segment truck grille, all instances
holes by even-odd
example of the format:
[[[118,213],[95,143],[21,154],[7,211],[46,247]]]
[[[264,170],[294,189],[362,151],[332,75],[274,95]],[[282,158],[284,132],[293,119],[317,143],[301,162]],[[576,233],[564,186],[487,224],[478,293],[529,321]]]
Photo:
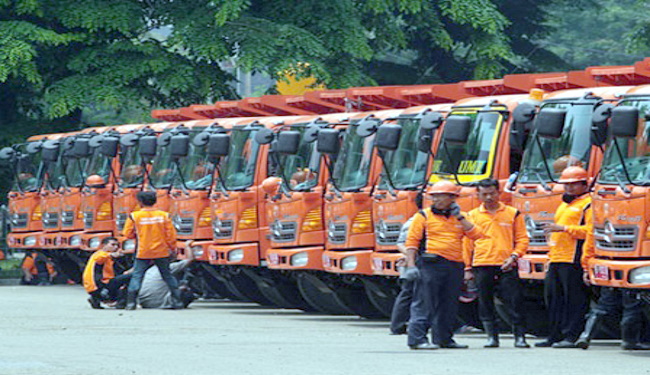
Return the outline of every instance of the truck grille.
[[[14,228],[26,228],[28,223],[28,214],[25,213],[21,214],[16,213],[12,215],[11,220],[11,227]]]
[[[128,214],[126,213],[118,213],[116,216],[116,226],[119,232],[122,232],[124,228],[125,223],[128,216]]]
[[[215,219],[213,223],[213,230],[214,238],[217,239],[229,238],[232,237],[233,227],[234,222],[231,220],[223,220]]]
[[[68,227],[73,226],[74,219],[75,213],[74,215],[74,211],[63,211],[62,214],[61,219],[61,223],[63,227]]]
[[[551,221],[536,221],[528,220],[526,225],[530,239],[529,246],[547,246],[547,238],[543,231],[543,224]],[[530,224],[534,222],[534,227]]]
[[[400,231],[401,233],[402,224],[398,222],[387,223],[381,220],[375,225],[376,239],[376,243],[379,245],[395,245],[399,237]]]
[[[179,216],[175,216],[173,221],[178,235],[189,235],[193,234],[194,228],[194,218],[183,217]]]
[[[638,236],[638,226],[629,226],[613,225],[606,222],[605,226],[594,227],[594,235],[596,242],[596,247],[599,249],[609,251],[630,251],[635,250]]]
[[[59,216],[58,212],[47,212],[43,214],[42,222],[43,220],[43,227],[46,228],[56,228],[58,225],[59,220]]]
[[[346,239],[347,224],[341,223],[330,222],[328,226],[328,241],[332,243],[344,243]]]
[[[271,225],[272,241],[277,242],[291,242],[296,240],[297,222],[283,222],[276,220]]]
[[[84,228],[88,229],[92,228],[94,220],[94,216],[92,211],[87,211],[83,213],[83,216]]]

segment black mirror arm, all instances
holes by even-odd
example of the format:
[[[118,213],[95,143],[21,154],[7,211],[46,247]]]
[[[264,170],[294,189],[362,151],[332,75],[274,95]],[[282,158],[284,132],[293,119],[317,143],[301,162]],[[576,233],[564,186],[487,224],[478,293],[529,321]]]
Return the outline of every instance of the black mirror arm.
[[[217,176],[218,180],[219,178],[219,183],[215,185],[217,185],[221,191],[221,192],[227,199],[229,196],[225,180],[223,178],[220,165],[217,161],[215,164],[215,168]]]
[[[287,196],[289,198],[291,198],[290,187],[290,182],[288,181],[284,172],[284,168],[280,162],[279,159],[277,152],[270,152],[270,155],[273,160],[274,163],[276,164],[280,174],[280,176],[282,180],[281,188],[281,192]]]
[[[188,193],[189,191],[181,171],[180,163],[179,159],[174,159],[174,163],[176,167],[176,171],[177,175],[181,182],[181,186],[184,193]],[[171,192],[173,185],[174,185],[172,181],[169,188],[169,192]]]
[[[633,184],[633,182],[629,176],[629,172],[625,163],[622,152],[618,143],[618,141],[615,137],[613,142],[618,156],[619,156],[619,160],[621,161],[621,165],[628,183]],[[631,192],[625,187],[624,191],[628,194]],[[623,185],[624,187],[624,184],[620,184]]]
[[[390,194],[394,197],[397,195],[395,191],[395,187],[390,174],[390,171],[385,161],[385,155],[383,151],[379,150],[378,149],[378,153],[382,161],[382,165],[383,173],[388,183],[388,190]],[[374,189],[374,184],[373,187]]]
[[[334,173],[333,167],[329,161],[328,162],[328,157],[325,155],[321,155],[324,159],[325,164],[328,170],[328,175],[329,173],[328,179],[329,181],[332,185],[334,191],[338,198],[342,198],[341,192],[333,176],[333,171]]]
[[[459,163],[453,167],[453,175],[456,182],[459,186],[466,186],[465,184],[461,183],[458,177],[457,173],[460,162],[459,160]],[[447,146],[447,142],[443,141],[443,149],[450,163],[452,163],[452,159]]]
[[[543,159],[543,163],[548,176],[551,182],[558,183],[554,179],[548,165],[548,161],[546,157],[546,155],[543,150],[539,136],[536,135],[535,138],[537,145],[539,148]],[[540,181],[545,190],[550,191],[552,190],[545,182],[540,180]]]

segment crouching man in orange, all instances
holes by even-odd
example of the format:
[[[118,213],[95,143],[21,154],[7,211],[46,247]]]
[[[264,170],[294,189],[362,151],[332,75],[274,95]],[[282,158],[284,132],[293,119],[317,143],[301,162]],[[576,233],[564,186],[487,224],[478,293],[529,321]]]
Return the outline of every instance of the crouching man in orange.
[[[124,308],[126,301],[126,295],[123,287],[130,281],[130,274],[124,274],[115,276],[115,270],[114,265],[115,259],[123,255],[119,249],[119,241],[114,237],[106,237],[101,241],[102,248],[92,254],[85,267],[83,274],[83,284],[85,289],[90,295],[88,301],[93,309],[102,309],[101,302],[117,302],[115,308]]]
[[[407,251],[407,268],[404,273],[405,280],[415,280],[414,293],[408,329],[408,346],[412,349],[435,349],[439,348],[463,349],[469,346],[456,343],[453,339],[453,326],[456,319],[463,278],[464,267],[462,242],[465,236],[475,240],[482,237],[480,230],[467,220],[455,201],[459,194],[459,187],[448,181],[440,181],[430,187],[427,192],[434,204],[415,216],[409,230],[405,244]],[[420,241],[426,237],[426,247],[424,253],[418,254]],[[426,336],[429,325],[432,331],[433,343],[429,343]]]

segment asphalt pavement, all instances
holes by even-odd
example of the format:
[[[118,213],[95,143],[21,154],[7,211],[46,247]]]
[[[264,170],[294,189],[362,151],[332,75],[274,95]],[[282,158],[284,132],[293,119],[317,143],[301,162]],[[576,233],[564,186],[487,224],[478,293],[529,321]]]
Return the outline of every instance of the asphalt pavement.
[[[511,335],[502,335],[502,348],[486,349],[482,348],[484,337],[479,333],[456,335],[457,342],[471,345],[467,350],[412,351],[406,347],[406,336],[389,336],[387,322],[366,320],[352,316],[331,316],[308,314],[295,310],[269,309],[252,304],[223,301],[197,301],[187,310],[92,310],[86,301],[87,296],[81,286],[56,286],[37,287],[0,285],[0,375],[68,375],[189,374],[196,375],[231,374],[282,375],[305,374],[341,375],[446,374],[518,375],[567,374],[611,375],[622,374],[650,374],[650,352],[623,352],[616,341],[596,341],[589,350],[537,348],[514,349]],[[539,339],[529,338],[531,344]]]

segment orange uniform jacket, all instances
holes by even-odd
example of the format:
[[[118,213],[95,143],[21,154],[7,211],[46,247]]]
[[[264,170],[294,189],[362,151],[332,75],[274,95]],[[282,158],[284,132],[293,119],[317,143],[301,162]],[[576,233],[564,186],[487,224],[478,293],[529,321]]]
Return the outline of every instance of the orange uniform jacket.
[[[553,232],[550,237],[549,245],[550,245],[549,259],[551,263],[580,263],[582,255],[582,247],[588,233],[592,232],[593,223],[591,205],[591,198],[589,194],[585,194],[581,197],[568,204],[564,202],[557,209],[554,220],[556,224],[565,226],[565,232]]]
[[[471,230],[467,232],[463,231],[462,224],[453,216],[448,218],[442,215],[436,215],[431,212],[431,207],[423,210],[426,216],[416,215],[410,227],[405,244],[405,248],[418,248],[423,235],[426,235],[426,253],[439,255],[451,261],[458,262],[463,262],[463,247],[462,242],[464,237],[466,236],[472,239],[477,239],[482,237],[481,232],[476,226]]]
[[[100,250],[93,253],[86,265],[83,274],[83,284],[86,291],[90,293],[98,289],[97,283],[96,282],[101,275],[101,282],[106,284],[115,277],[114,272],[114,259],[108,252]]]
[[[493,215],[482,205],[468,213],[468,220],[478,227],[485,236],[477,240],[471,240],[467,238],[464,241],[464,259],[467,266],[499,266],[514,253],[519,257],[524,255],[529,244],[529,240],[523,217],[516,208],[500,203],[499,207]]]
[[[137,249],[136,258],[143,259],[149,259],[164,258],[170,256],[170,251],[175,248],[176,238],[176,233],[168,213],[166,212],[153,209],[144,208],[140,210],[132,212],[126,221],[123,231],[123,236],[129,239],[136,238],[136,247]]]
[[[38,270],[35,263],[35,259],[38,255],[37,253],[33,253],[25,257],[21,265],[21,268],[28,271],[33,275],[38,275]],[[49,274],[52,275],[56,272],[55,271],[54,267],[51,263],[47,262],[46,265]]]

